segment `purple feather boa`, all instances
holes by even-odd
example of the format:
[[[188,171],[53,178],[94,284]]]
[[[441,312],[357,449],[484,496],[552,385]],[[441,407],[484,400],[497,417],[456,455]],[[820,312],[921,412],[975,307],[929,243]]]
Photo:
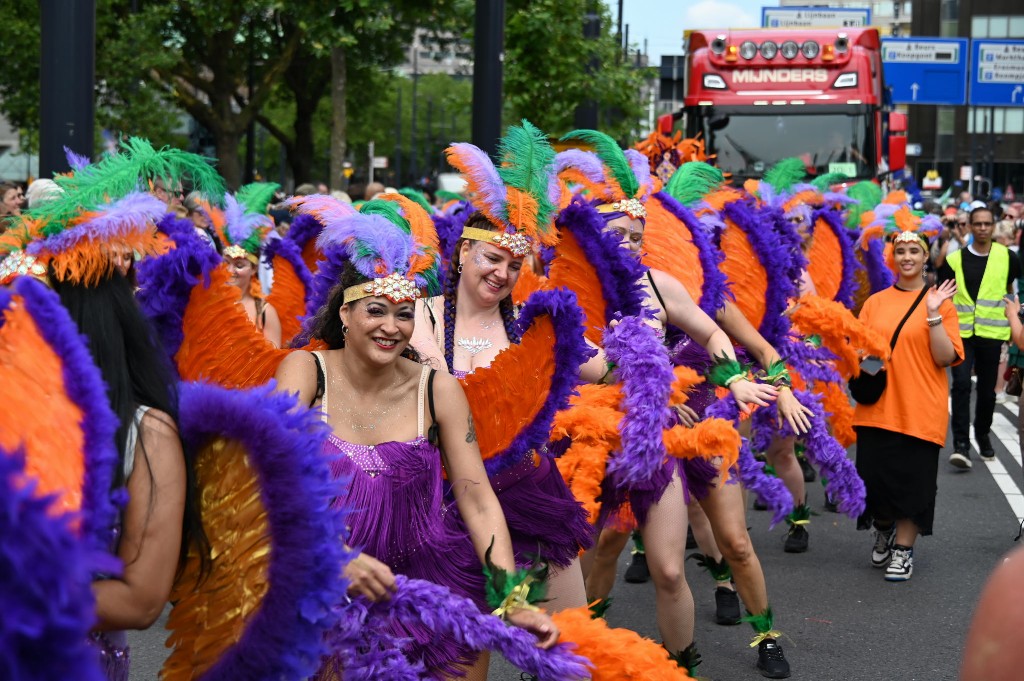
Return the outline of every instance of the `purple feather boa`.
[[[838,383],[842,380],[835,368],[834,361],[838,358],[830,351],[826,347],[816,348],[806,343],[800,338],[791,335],[786,337],[783,341],[775,346],[787,364],[809,382],[817,381]]]
[[[781,479],[766,473],[764,464],[756,459],[753,454],[751,441],[747,438],[742,438],[739,459],[733,471],[739,479],[744,488],[757,495],[760,500],[772,513],[771,528],[781,523],[792,510],[794,505],[792,496]],[[706,412],[707,417],[721,418],[739,424],[739,407],[731,395],[720,399],[709,407]]]
[[[332,648],[341,653],[344,681],[370,681],[378,679],[418,679],[431,678],[416,661],[410,662],[394,655],[404,644],[387,633],[390,621],[399,621],[405,626],[432,631],[438,639],[453,640],[474,651],[497,650],[512,664],[543,681],[565,681],[589,677],[589,661],[573,653],[571,644],[559,644],[549,650],[538,649],[535,637],[526,631],[508,625],[496,617],[481,613],[471,600],[452,594],[447,588],[422,580],[413,580],[399,574],[396,578],[397,590],[388,601],[372,603],[360,598],[341,608],[345,611],[339,618],[343,625],[331,630],[327,638]]]
[[[884,290],[893,285],[896,279],[895,275],[886,263],[884,252],[884,245],[880,240],[872,239],[868,244],[867,249],[862,249],[861,253],[864,264],[868,274],[868,278],[872,294]]]
[[[569,231],[574,235],[591,266],[598,273],[606,306],[604,323],[608,323],[619,316],[640,316],[649,314],[644,305],[644,289],[641,282],[646,268],[623,247],[613,235],[604,232],[604,221],[596,209],[578,195],[558,216],[555,224],[559,229]]]
[[[184,339],[183,318],[193,289],[201,283],[206,286],[210,286],[210,274],[221,262],[221,258],[213,248],[196,234],[192,223],[168,213],[158,224],[158,229],[175,241],[175,248],[162,256],[143,259],[137,266],[139,290],[136,296],[141,308],[153,325],[168,356],[172,359],[178,352]]]
[[[315,217],[309,214],[301,213],[296,215],[283,239],[293,243],[301,253],[310,240],[315,241],[319,236],[323,228],[323,226]]]
[[[821,405],[822,397],[809,392],[797,390],[793,393],[800,403],[812,411],[810,432],[797,436],[786,421],[777,432],[782,438],[794,435],[805,444],[805,455],[810,463],[818,468],[823,478],[827,479],[826,489],[830,497],[836,501],[839,510],[854,519],[863,513],[865,506],[866,490],[853,462],[847,456],[846,451],[830,433],[826,416]],[[759,409],[754,416],[754,448],[765,448],[769,442],[777,419],[777,406],[773,404],[766,408]]]
[[[668,406],[674,376],[666,348],[651,326],[639,317],[627,317],[605,333],[605,351],[609,361],[617,365],[615,375],[623,390],[622,410],[624,414],[620,426],[622,448],[608,463],[607,471],[620,489],[653,490],[656,482],[653,478],[662,467],[667,456],[663,440],[663,431],[674,423],[673,415]]]
[[[830,206],[813,211],[812,224],[816,223],[820,217],[836,236],[840,244],[842,261],[841,285],[833,299],[848,308],[853,308],[856,289],[856,271],[862,267],[856,259],[854,240],[843,222],[841,213]]]
[[[68,397],[82,412],[82,423],[84,459],[84,477],[82,493],[82,534],[88,549],[109,552],[113,529],[117,521],[117,510],[111,489],[119,459],[115,445],[115,434],[119,424],[116,416],[110,408],[105,384],[90,355],[84,338],[54,292],[42,283],[30,277],[18,277],[13,286],[14,292],[23,299],[26,310],[33,319],[43,338],[61,360],[63,381]],[[120,562],[111,557],[103,571],[120,574]]]
[[[301,250],[296,243],[286,239],[273,239],[267,243],[263,250],[262,258],[269,266],[273,267],[273,261],[275,257],[280,257],[291,265],[304,289],[304,302],[308,303],[313,287],[313,277],[303,259]]]
[[[466,201],[459,201],[442,213],[434,214],[432,218],[439,239],[440,249],[443,265],[442,269],[446,268],[454,256],[454,249],[461,236],[464,225],[467,220],[474,211],[473,205]]]
[[[347,582],[339,577],[345,564],[355,555],[340,540],[346,533],[345,512],[331,508],[332,499],[342,495],[345,481],[332,479],[328,459],[322,455],[322,442],[328,430],[317,412],[296,407],[295,396],[274,392],[276,385],[272,380],[268,385],[242,391],[201,384],[183,384],[180,395],[180,416],[183,440],[197,450],[213,437],[226,437],[244,443],[250,465],[258,478],[271,538],[268,589],[258,610],[249,620],[239,640],[202,676],[205,681],[257,678],[305,678],[313,674],[329,651],[323,635],[336,624],[336,604],[346,599]]]
[[[542,450],[549,440],[553,420],[557,412],[568,407],[570,397],[575,394],[579,379],[580,366],[596,354],[585,342],[582,313],[574,293],[565,289],[537,291],[526,302],[516,323],[520,338],[536,318],[545,315],[549,316],[554,329],[555,341],[553,350],[555,367],[547,397],[543,405],[530,422],[519,431],[506,450],[488,459],[485,464],[489,478],[519,463],[528,452]]]
[[[789,328],[789,318],[784,314],[790,298],[796,297],[798,289],[797,284],[806,261],[800,251],[800,238],[793,227],[786,222],[780,211],[763,206],[758,208],[748,199],[734,201],[726,205],[723,212],[736,226],[743,230],[766,273],[768,281],[763,320],[758,330],[769,343],[775,344],[787,335]]]
[[[93,552],[80,540],[72,526],[72,514],[54,515],[51,506],[55,497],[36,495],[37,482],[24,473],[24,452],[0,450],[0,613],[0,669],[6,681],[34,681],[42,679],[79,679],[83,681],[104,681],[98,651],[88,644],[88,633],[96,621],[95,602],[92,590],[92,573],[95,567]]]
[[[659,201],[668,212],[686,225],[691,234],[692,240],[698,251],[703,277],[702,291],[699,303],[702,310],[714,320],[719,309],[724,306],[727,294],[731,297],[727,278],[720,268],[725,256],[714,244],[703,224],[698,220],[692,211],[683,205],[666,192],[660,190],[653,198]]]

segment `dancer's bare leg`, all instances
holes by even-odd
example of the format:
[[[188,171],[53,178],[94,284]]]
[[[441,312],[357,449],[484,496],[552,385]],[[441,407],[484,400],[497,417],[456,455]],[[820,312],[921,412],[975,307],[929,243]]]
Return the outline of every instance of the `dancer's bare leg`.
[[[619,556],[626,545],[630,535],[610,528],[606,528],[600,533],[596,546],[592,549],[593,555],[592,565],[586,579],[586,600],[591,603],[597,600],[606,599],[611,591],[615,581]]]

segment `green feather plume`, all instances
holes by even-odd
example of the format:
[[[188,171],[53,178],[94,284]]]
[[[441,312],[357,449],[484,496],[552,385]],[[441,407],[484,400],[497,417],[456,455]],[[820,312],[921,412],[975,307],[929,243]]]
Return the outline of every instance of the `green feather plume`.
[[[846,181],[850,178],[842,173],[827,173],[817,177],[811,181],[811,185],[820,191],[824,192],[828,190],[831,185],[841,183]]]
[[[379,199],[375,199],[366,202],[359,208],[359,212],[366,215],[378,215],[383,217],[402,229],[407,234],[411,234],[411,227],[408,221],[402,214],[400,205],[396,202]]]
[[[640,189],[636,176],[618,143],[606,134],[595,130],[579,129],[571,132],[562,137],[562,141],[577,140],[592,146],[594,152],[608,169],[627,197],[634,197]]]
[[[588,606],[591,619],[605,619],[613,599],[609,598],[596,600]]]
[[[772,186],[777,192],[790,190],[793,185],[804,180],[806,175],[806,169],[803,161],[798,158],[787,158],[779,161],[764,174],[763,181]]]
[[[870,181],[861,181],[847,189],[847,195],[859,203],[848,206],[845,225],[849,228],[855,229],[860,227],[860,218],[863,213],[873,210],[882,200],[882,191],[880,186]]]
[[[485,553],[485,563],[483,570],[485,581],[485,597],[489,606],[493,608],[499,608],[517,585],[530,579],[528,602],[532,604],[541,602],[545,599],[547,588],[548,566],[544,563],[535,563],[528,568],[517,569],[511,573],[495,565],[491,560],[491,555],[494,545],[494,538]]]
[[[244,205],[246,213],[259,214],[266,213],[268,208],[274,197],[275,192],[281,187],[278,183],[259,182],[255,182],[243,186],[236,192],[235,197],[239,203]]]
[[[146,139],[131,137],[121,143],[122,148],[119,153],[109,155],[69,176],[59,176],[54,179],[65,191],[60,196],[26,213],[28,217],[45,222],[44,235],[50,236],[63,230],[67,222],[83,211],[94,210],[104,204],[120,199],[134,191],[148,190],[147,181],[159,179],[172,186],[186,181],[213,203],[220,204],[225,191],[224,182],[211,164],[213,160],[180,150],[167,147],[157,150]]]
[[[724,176],[721,170],[703,162],[689,162],[682,165],[671,177],[665,191],[674,198],[685,206],[692,207],[717,188],[724,182]]]
[[[398,190],[398,193],[420,205],[428,214],[433,214],[434,210],[424,194],[420,191],[410,187],[406,187]]]
[[[442,202],[455,201],[463,200],[465,198],[460,194],[454,192],[446,190],[438,190],[436,193],[437,198]]]
[[[748,612],[748,616],[742,617],[740,621],[750,623],[756,633],[765,633],[771,631],[774,627],[774,613],[769,605],[762,613],[755,614]]]
[[[696,562],[699,567],[706,569],[716,582],[721,582],[730,581],[732,577],[731,569],[724,556],[721,561],[717,561],[711,557],[698,553],[694,553],[687,557]]]
[[[537,201],[537,227],[542,230],[549,224],[558,207],[550,200],[548,193],[550,174],[554,163],[555,153],[546,136],[527,120],[523,119],[520,126],[510,126],[506,134],[499,142],[498,153],[501,162],[498,173],[504,183],[528,194]]]

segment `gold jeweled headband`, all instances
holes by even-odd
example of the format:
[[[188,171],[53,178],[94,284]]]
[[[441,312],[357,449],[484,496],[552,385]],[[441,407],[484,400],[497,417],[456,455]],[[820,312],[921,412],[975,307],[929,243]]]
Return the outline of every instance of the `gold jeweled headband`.
[[[641,201],[635,198],[630,198],[608,204],[599,204],[595,209],[600,213],[622,212],[634,219],[644,219],[648,216],[645,207]]]
[[[906,230],[900,233],[894,238],[893,243],[917,243],[919,244],[926,240],[922,234],[914,231]]]
[[[373,297],[380,296],[388,298],[391,302],[396,303],[408,301],[414,301],[421,296],[421,292],[414,281],[406,278],[397,272],[393,272],[385,277],[379,278],[345,288],[343,302],[348,303],[367,297]]]
[[[517,257],[524,257],[532,251],[532,241],[530,237],[520,232],[513,233],[493,231],[474,227],[464,227],[460,238],[493,244],[508,251]]]
[[[233,244],[224,248],[222,254],[224,257],[234,259],[243,257],[255,265],[258,265],[258,256],[254,254],[250,253],[240,246]]]

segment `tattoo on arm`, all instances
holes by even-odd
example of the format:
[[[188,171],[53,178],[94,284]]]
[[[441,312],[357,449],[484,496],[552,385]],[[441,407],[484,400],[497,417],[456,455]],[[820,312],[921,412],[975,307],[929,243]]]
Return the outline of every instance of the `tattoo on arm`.
[[[473,420],[471,412],[468,417],[468,430],[465,439],[465,443],[472,443],[477,441],[477,438],[475,430],[475,426]]]

